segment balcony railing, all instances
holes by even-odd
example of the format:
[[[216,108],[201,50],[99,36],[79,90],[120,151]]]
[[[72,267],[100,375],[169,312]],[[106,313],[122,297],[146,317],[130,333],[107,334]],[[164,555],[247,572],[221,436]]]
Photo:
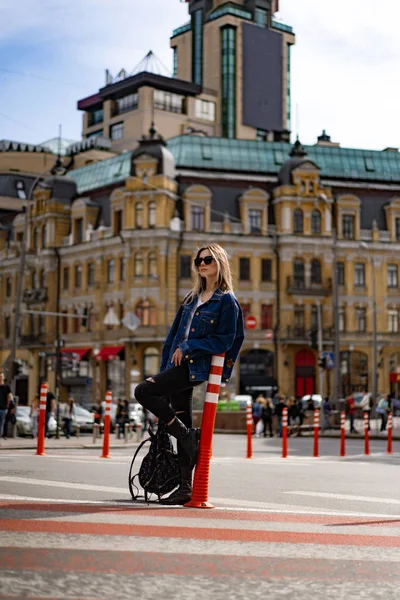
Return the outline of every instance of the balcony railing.
[[[305,327],[299,326],[288,326],[283,332],[283,339],[294,340],[309,341],[308,331]]]
[[[23,295],[23,300],[26,304],[30,305],[47,301],[47,288],[43,287],[42,288],[32,289],[25,289]]]
[[[320,284],[312,283],[306,286],[305,281],[300,279],[293,278],[292,276],[287,276],[286,292],[289,294],[299,294],[309,296],[329,296],[332,292],[332,281],[330,278],[326,280],[326,282]]]
[[[35,346],[44,344],[43,334],[25,334],[27,335],[22,335],[20,339],[20,347]]]

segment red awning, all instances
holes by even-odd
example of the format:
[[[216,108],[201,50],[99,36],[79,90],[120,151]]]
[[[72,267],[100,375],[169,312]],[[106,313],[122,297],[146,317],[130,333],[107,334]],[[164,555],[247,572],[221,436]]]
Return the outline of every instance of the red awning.
[[[78,355],[79,359],[80,360],[84,359],[83,358],[91,349],[90,347],[82,348],[83,347],[79,347],[77,348],[63,348],[61,351],[63,354]]]
[[[119,345],[121,346],[110,346],[101,348],[100,352],[97,354],[96,359],[99,360],[105,360],[103,361],[111,360],[115,359],[122,350],[124,350],[124,345]]]
[[[395,372],[391,372],[390,375],[390,383],[400,383],[400,374]]]

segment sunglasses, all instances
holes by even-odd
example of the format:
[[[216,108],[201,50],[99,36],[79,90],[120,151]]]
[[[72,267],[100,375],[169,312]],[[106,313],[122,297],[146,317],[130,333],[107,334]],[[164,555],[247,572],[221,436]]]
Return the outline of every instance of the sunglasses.
[[[205,265],[209,265],[213,262],[214,258],[210,255],[207,255],[209,256],[195,258],[194,261],[194,263],[196,267],[200,267],[203,261]]]

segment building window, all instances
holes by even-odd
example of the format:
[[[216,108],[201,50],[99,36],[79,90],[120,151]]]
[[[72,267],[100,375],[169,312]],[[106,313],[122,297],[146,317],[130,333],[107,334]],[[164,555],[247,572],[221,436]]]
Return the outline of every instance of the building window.
[[[184,113],[184,96],[167,92],[160,90],[154,90],[154,108],[160,110],[180,114]]]
[[[204,231],[205,225],[204,220],[205,222],[205,211],[203,207],[197,206],[192,206],[191,209],[191,230],[202,231]]]
[[[176,46],[172,48],[173,52],[173,77],[176,78],[177,78],[178,74],[178,50]]]
[[[345,332],[346,330],[346,313],[345,308],[340,308],[339,311],[339,331],[341,332]]]
[[[39,245],[39,234],[38,229],[36,226],[33,231],[33,247],[36,251],[38,249]]]
[[[311,310],[311,330],[314,332],[318,332],[318,306],[314,305],[312,305]]]
[[[75,219],[75,243],[81,243],[83,242],[84,234],[84,223],[83,218],[79,218]]]
[[[365,267],[364,263],[355,263],[354,267],[355,269],[355,278],[354,285],[357,286],[365,286]]]
[[[388,287],[391,288],[398,288],[398,269],[397,265],[389,264],[388,267]]]
[[[123,211],[121,210],[118,210],[114,211],[114,235],[118,235],[121,231],[123,227]]]
[[[111,140],[119,140],[124,138],[124,122],[119,122],[121,123],[117,123],[110,126],[110,136]]]
[[[120,281],[124,282],[126,279],[126,258],[122,257],[121,259],[120,257],[120,274],[119,272],[120,278],[119,276]]]
[[[10,316],[5,316],[4,319],[4,336],[6,340],[10,338],[11,332],[11,320]]]
[[[156,203],[154,202],[150,202],[148,206],[148,222],[149,228],[154,228],[156,225]]]
[[[341,286],[345,286],[345,266],[343,262],[339,262],[336,264],[337,272],[337,284]]]
[[[250,281],[250,259],[248,258],[243,258],[243,257],[239,259],[239,277],[240,281]]]
[[[148,273],[150,277],[158,277],[158,273],[157,256],[155,252],[150,252],[148,256]]]
[[[305,313],[304,306],[296,305],[294,309],[294,326],[297,331],[298,334],[303,333],[304,335],[305,323]]]
[[[251,305],[248,303],[240,303],[243,314],[244,319],[249,316],[251,315]]]
[[[103,108],[99,108],[101,109],[92,110],[88,112],[88,125],[89,127],[100,123],[103,122],[104,117],[104,113]]]
[[[268,141],[268,132],[265,130],[261,129],[257,129],[256,132],[256,139],[260,141],[264,141],[264,142]]]
[[[64,267],[63,272],[63,288],[64,290],[68,290],[69,288],[69,267]]]
[[[107,283],[113,283],[115,279],[115,261],[112,259],[107,261]]]
[[[255,9],[254,16],[254,20],[256,25],[266,28],[268,24],[268,11],[265,9],[256,7]]]
[[[23,181],[17,181],[16,186],[17,194],[18,198],[22,199],[26,199],[25,185]]]
[[[301,259],[295,259],[293,264],[294,286],[297,289],[304,289],[305,285],[305,281],[304,272],[305,274],[304,261]]]
[[[82,267],[79,265],[78,264],[75,268],[75,288],[79,289],[82,285]]]
[[[134,276],[137,277],[142,277],[144,273],[144,265],[143,256],[141,252],[137,252],[135,255],[134,264]]]
[[[155,307],[149,300],[145,300],[140,302],[137,307],[135,311],[141,322],[141,326],[154,326],[157,324]]]
[[[388,311],[388,331],[391,333],[398,333],[399,329],[399,315],[398,310],[394,309]]]
[[[400,241],[400,218],[396,218],[395,221],[395,229],[396,241]]]
[[[354,240],[355,236],[355,217],[352,215],[343,215],[342,218],[342,234],[344,239]]]
[[[272,280],[272,260],[270,259],[262,259],[261,264],[261,281],[264,282],[271,282]]]
[[[214,102],[198,99],[196,99],[195,104],[195,114],[196,118],[213,122],[215,121],[215,104]]]
[[[236,28],[232,26],[226,26],[221,29],[221,43],[222,47],[221,51],[222,61],[222,83],[221,104],[222,136],[228,138],[232,139],[236,137]]]
[[[249,209],[248,212],[248,219],[249,233],[261,234],[262,224],[262,210],[256,209]]]
[[[268,329],[272,329],[273,327],[273,306],[269,304],[262,304],[261,307],[261,327],[263,330]]]
[[[88,286],[93,286],[95,283],[95,264],[93,263],[89,263],[87,269],[87,282]]]
[[[364,308],[359,308],[357,309],[356,310],[357,330],[359,332],[365,332],[366,330],[366,309]]]
[[[103,129],[101,129],[87,134],[86,139],[101,137],[103,137]]]
[[[138,108],[138,93],[132,93],[116,100],[116,106],[114,114],[121,114]]]
[[[201,86],[203,82],[203,9],[199,9],[193,13],[192,18],[192,82]]]
[[[311,230],[312,234],[320,234],[321,232],[321,214],[319,210],[313,210],[311,216]]]
[[[135,208],[135,218],[136,228],[138,228],[138,229],[143,227],[143,205],[141,202],[137,202]]]
[[[191,277],[191,256],[187,255],[181,255],[180,258],[180,278],[190,279]]]
[[[11,297],[12,293],[12,279],[11,277],[7,277],[6,282],[6,297]]]
[[[46,248],[47,232],[45,224],[42,228],[41,233],[41,247],[42,249]]]
[[[302,233],[303,233],[303,211],[300,209],[295,209],[293,215],[293,230],[295,234]]]
[[[322,279],[321,272],[321,264],[319,260],[318,259],[314,259],[311,263],[311,283],[314,284],[321,284]]]

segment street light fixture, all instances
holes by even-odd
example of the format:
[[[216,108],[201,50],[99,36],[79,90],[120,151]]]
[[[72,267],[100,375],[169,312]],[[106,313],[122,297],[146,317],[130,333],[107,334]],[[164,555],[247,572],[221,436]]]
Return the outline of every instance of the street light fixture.
[[[360,242],[360,248],[367,250],[372,268],[372,284],[373,306],[373,373],[373,398],[374,406],[377,399],[378,394],[377,381],[377,315],[376,296],[375,263],[371,255],[369,245],[365,242]]]

